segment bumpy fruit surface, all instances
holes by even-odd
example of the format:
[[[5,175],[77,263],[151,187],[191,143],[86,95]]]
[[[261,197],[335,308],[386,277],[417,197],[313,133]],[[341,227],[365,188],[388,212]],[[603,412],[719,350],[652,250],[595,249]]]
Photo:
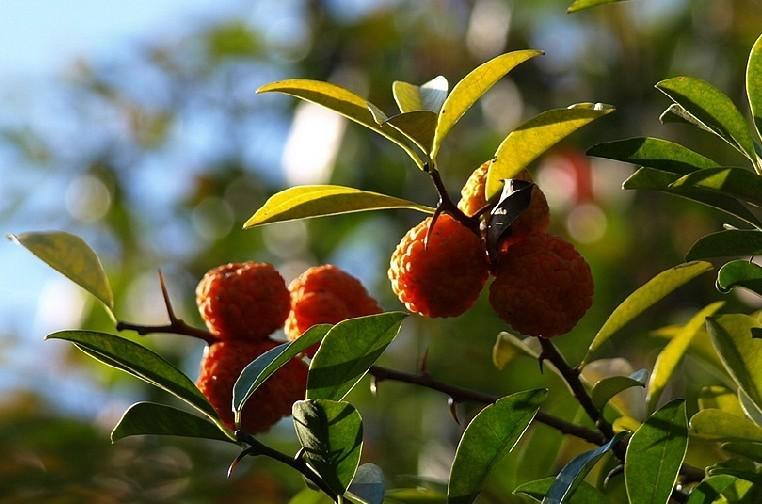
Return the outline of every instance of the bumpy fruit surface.
[[[437,220],[430,236],[427,250],[423,244],[432,218],[426,219],[408,231],[397,247],[391,258],[388,274],[394,292],[409,311],[428,317],[453,317],[464,313],[477,299],[488,276],[488,271],[485,252],[480,237],[447,214],[441,214]]]
[[[282,326],[288,315],[290,303],[289,292],[282,277],[270,264],[253,262],[225,264],[207,272],[198,285],[196,291],[196,299],[199,310],[209,330],[222,340],[237,340],[262,341]]]
[[[261,354],[277,346],[274,341],[267,340],[257,342],[235,341],[225,341],[214,343],[206,349],[201,364],[201,372],[196,384],[200,390],[207,398],[227,427],[234,430],[234,418],[232,410],[232,393],[233,387],[243,368]],[[241,418],[241,427],[246,432],[257,433],[266,431],[282,417],[290,415],[293,402],[304,398],[307,378],[307,367],[301,360],[292,359],[259,387],[244,406]]]
[[[499,316],[522,334],[547,337],[564,334],[571,330],[592,304],[593,280],[589,265],[571,244],[559,238],[545,234],[536,234],[512,245],[501,258],[495,281],[490,288],[490,303]]]
[[[549,208],[544,193],[535,185],[532,190],[530,205],[513,223],[511,227],[511,243],[530,234],[544,232],[549,224]],[[485,196],[485,189],[489,167],[492,161],[491,160],[484,163],[472,173],[466,182],[461,192],[461,199],[457,206],[468,216],[472,216],[487,203]],[[517,179],[532,182],[532,178],[528,171],[524,170],[513,178]]]
[[[368,293],[359,280],[333,265],[323,265],[310,268],[292,282],[289,287],[291,295],[291,308],[285,328],[288,338],[293,341],[315,324],[326,323],[334,324],[346,319],[382,313],[380,306]],[[308,354],[314,354],[315,346]]]

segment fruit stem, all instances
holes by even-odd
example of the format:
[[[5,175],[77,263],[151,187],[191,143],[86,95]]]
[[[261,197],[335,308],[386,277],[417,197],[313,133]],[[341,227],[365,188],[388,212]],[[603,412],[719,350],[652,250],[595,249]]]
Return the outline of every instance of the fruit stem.
[[[424,171],[429,174],[436,190],[439,196],[439,201],[437,207],[437,213],[444,212],[448,214],[479,236],[481,236],[480,227],[480,222],[478,217],[469,217],[462,212],[452,200],[442,179],[440,173],[432,163],[427,162],[424,166]]]

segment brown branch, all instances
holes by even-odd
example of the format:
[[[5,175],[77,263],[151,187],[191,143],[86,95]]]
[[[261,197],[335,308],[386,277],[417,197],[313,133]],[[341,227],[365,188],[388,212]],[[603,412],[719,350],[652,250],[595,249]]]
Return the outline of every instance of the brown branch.
[[[429,174],[436,190],[439,196],[439,201],[437,207],[437,214],[442,212],[446,213],[481,237],[480,226],[480,221],[478,217],[468,217],[452,200],[438,170],[427,162],[423,170]]]

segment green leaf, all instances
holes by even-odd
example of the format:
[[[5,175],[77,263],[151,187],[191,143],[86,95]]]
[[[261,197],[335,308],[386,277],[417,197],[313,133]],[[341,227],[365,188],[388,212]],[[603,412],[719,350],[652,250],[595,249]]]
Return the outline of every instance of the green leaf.
[[[707,262],[691,262],[678,265],[660,273],[628,296],[612,313],[593,339],[584,362],[586,364],[596,351],[612,336],[627,324],[653,305],[681,286],[698,276],[712,269],[712,265]]]
[[[762,231],[752,230],[725,230],[705,236],[697,241],[691,248],[686,256],[688,260],[700,259],[729,256],[752,256],[762,253]]]
[[[543,112],[523,124],[511,132],[498,147],[495,155],[495,159],[490,166],[486,186],[486,200],[490,199],[502,191],[503,179],[513,178],[531,163],[542,155],[549,149],[579,129],[615,110],[610,106],[601,104],[591,107],[587,104],[577,104],[565,109],[556,109]]]
[[[243,369],[233,388],[233,408],[236,418],[236,424],[238,424],[241,412],[247,400],[255,393],[259,386],[290,360],[320,341],[329,331],[333,327],[329,324],[319,324],[313,326],[297,339],[289,343],[282,344],[260,355]]]
[[[409,111],[389,118],[386,122],[401,132],[424,151],[428,153],[431,149],[433,140],[434,130],[436,126],[437,116],[434,112],[428,111]]]
[[[400,331],[401,323],[408,314],[401,312],[388,312],[381,314],[345,320],[335,325],[324,337],[320,347],[311,361],[307,384],[307,399],[332,399],[339,400],[345,397],[368,370]]]
[[[744,287],[762,295],[762,268],[756,264],[744,259],[739,259],[727,263],[721,267],[718,273],[716,284],[718,290],[724,293],[728,293],[732,289],[736,287]]]
[[[419,86],[403,81],[398,80],[393,82],[392,86],[392,90],[395,101],[397,103],[399,110],[403,113],[415,111],[424,110],[420,94]]]
[[[447,96],[449,84],[446,78],[442,76],[439,76],[419,86],[402,81],[395,81],[393,84],[393,94],[396,102],[401,112],[426,111],[430,111],[435,113],[439,112]]]
[[[8,235],[8,238],[24,247],[52,268],[58,271],[93,295],[107,307],[109,314],[113,317],[114,304],[112,291],[108,278],[96,253],[80,238],[69,233],[52,231],[54,232],[33,232],[16,235]]]
[[[691,493],[686,504],[712,504],[722,497],[725,490],[730,487],[736,482],[736,478],[726,475],[720,475],[707,478],[700,483]]]
[[[513,495],[524,495],[540,503],[554,482],[556,478],[550,477],[524,483],[516,487],[513,491]],[[568,501],[571,504],[605,504],[608,500],[607,496],[597,489],[584,481],[581,481],[576,489],[574,493]]]
[[[492,355],[493,363],[497,369],[502,369],[519,354],[535,359],[539,358],[540,354],[528,346],[524,340],[508,332],[500,332],[497,336],[497,340],[493,347]]]
[[[362,420],[360,415],[352,405],[346,402],[321,399],[294,402],[292,409],[293,421],[298,440],[304,449],[304,460],[315,469],[328,486],[338,494],[344,494],[353,478],[359,463],[362,447]]]
[[[244,224],[244,228],[250,228],[258,225],[324,216],[372,210],[400,208],[414,209],[426,213],[432,213],[435,209],[406,200],[374,192],[361,190],[348,187],[332,185],[306,185],[293,187],[279,192],[270,197]]]
[[[448,497],[433,489],[420,488],[406,488],[389,490],[386,495],[388,502],[396,504],[445,504]]]
[[[621,392],[627,389],[635,386],[644,387],[647,376],[647,370],[642,369],[629,376],[615,376],[603,379],[595,383],[591,392],[591,398],[597,409],[602,410],[609,400]]]
[[[700,411],[691,417],[690,424],[690,428],[692,433],[702,438],[720,441],[746,441],[762,442],[762,429],[744,416],[732,414],[718,409],[706,409]]]
[[[561,504],[570,502],[583,479],[598,461],[604,455],[616,444],[624,437],[625,433],[621,432],[615,435],[609,442],[592,450],[580,454],[575,457],[565,465],[556,477],[547,494],[542,501],[543,504]]]
[[[758,134],[762,137],[762,35],[756,41],[750,53],[746,75],[746,88],[754,122]]]
[[[453,504],[469,504],[474,501],[480,492],[484,481],[496,463],[511,451],[524,433],[539,410],[541,404],[547,396],[547,389],[535,389],[506,396],[484,408],[467,426],[459,443],[451,469],[448,490],[448,503]]]
[[[762,427],[762,409],[758,407],[744,391],[743,389],[739,388],[737,392],[738,401],[743,414],[744,414],[756,424]]]
[[[400,146],[421,169],[424,165],[420,157],[402,134],[390,126],[378,124],[369,109],[370,102],[365,99],[346,89],[330,83],[306,79],[289,79],[266,84],[257,90],[258,94],[262,93],[275,92],[291,95],[322,106],[334,111],[351,120],[376,132]]]
[[[309,488],[304,488],[303,490],[291,498],[288,502],[288,504],[334,504],[334,501],[324,493],[320,491],[313,490]]]
[[[719,166],[716,162],[679,144],[655,138],[645,137],[640,137],[611,142],[598,144],[587,150],[587,155],[621,161],[680,175],[688,174],[700,169],[713,168]]]
[[[618,2],[623,0],[575,0],[571,6],[567,10],[567,14],[575,13],[587,9],[602,5],[614,3]]]
[[[661,81],[655,86],[663,93],[689,113],[691,117],[705,129],[715,134],[738,149],[744,155],[750,159],[754,158],[753,139],[743,117],[730,98],[718,89],[707,82],[700,79],[688,77],[678,77]]]
[[[694,172],[680,178],[671,184],[670,188],[683,188],[694,187],[723,193],[749,202],[757,206],[762,205],[762,177],[742,168],[721,168],[717,167]]]
[[[725,367],[733,379],[759,409],[762,405],[762,341],[751,337],[751,329],[759,326],[758,321],[749,316],[737,314],[720,316],[715,319],[707,319],[707,329],[712,339],[714,345]]]
[[[672,493],[681,466],[687,452],[688,440],[686,408],[684,400],[676,400],[669,403],[651,415],[632,436],[628,444],[625,459],[625,482],[630,504],[667,504]]]
[[[722,449],[731,453],[746,457],[756,462],[762,463],[762,442],[750,442],[731,442],[722,444]]]
[[[217,422],[219,421],[213,408],[191,380],[179,370],[156,353],[140,345],[122,337],[104,333],[89,331],[62,331],[48,335],[46,339],[59,339],[69,341],[75,344],[80,350],[106,365],[120,369],[150,384],[157,386],[191,405]]]
[[[699,393],[698,402],[700,409],[720,409],[727,413],[738,415],[745,414],[741,408],[737,394],[733,391],[726,387],[721,385],[704,386]]]
[[[648,411],[654,411],[663,391],[681,362],[693,339],[704,326],[707,318],[715,314],[725,303],[717,302],[709,305],[695,314],[670,341],[658,355],[649,382],[646,403]]]
[[[500,55],[493,59],[478,66],[456,84],[452,91],[446,99],[439,113],[431,154],[432,159],[436,157],[444,139],[451,129],[477,100],[487,92],[496,83],[518,65],[544,53],[537,50],[520,50]]]
[[[371,463],[367,463],[359,466],[354,477],[347,491],[356,499],[365,504],[383,504],[385,492],[385,483],[383,471],[379,466]]]
[[[624,182],[623,188],[627,190],[648,190],[666,192],[670,194],[685,198],[719,210],[753,225],[758,226],[762,225],[750,210],[732,197],[700,189],[685,187],[674,188],[670,185],[680,177],[678,175],[650,168],[640,168]]]
[[[115,442],[126,437],[137,435],[164,435],[202,438],[236,443],[229,431],[222,431],[219,427],[205,419],[166,405],[150,402],[138,402],[129,407],[111,433],[111,441]]]

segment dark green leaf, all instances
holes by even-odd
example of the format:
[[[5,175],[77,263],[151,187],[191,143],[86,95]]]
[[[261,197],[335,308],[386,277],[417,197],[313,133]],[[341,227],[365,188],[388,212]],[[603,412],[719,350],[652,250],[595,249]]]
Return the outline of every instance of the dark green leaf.
[[[679,144],[655,138],[645,137],[639,137],[607,143],[598,144],[592,147],[587,151],[587,155],[604,158],[617,160],[680,175],[688,174],[697,170],[718,167],[717,163]]]
[[[315,344],[319,343],[332,327],[330,324],[318,324],[310,328],[299,338],[289,343],[282,344],[262,354],[243,369],[233,388],[233,408],[236,414],[236,423],[238,423],[240,413],[246,402],[257,389],[264,382],[281,367],[295,357]]]
[[[721,461],[706,467],[706,472],[707,476],[729,475],[738,478],[752,481],[760,478],[759,474],[753,461],[746,458],[737,457]]]
[[[744,416],[730,413],[717,409],[706,409],[700,411],[691,417],[690,424],[690,428],[692,433],[702,438],[720,441],[740,441],[745,442],[749,441],[762,442],[762,429]]]
[[[308,185],[306,186],[296,186],[279,192],[270,197],[244,224],[244,228],[250,228],[258,225],[363,211],[400,208],[413,209],[425,213],[434,213],[432,208],[402,199],[374,192],[361,190],[348,187],[332,185]]]
[[[236,443],[233,437],[228,431],[222,431],[219,427],[205,419],[166,405],[149,402],[139,402],[132,405],[124,414],[111,434],[111,441],[115,442],[125,437],[137,435],[164,435],[203,438]]]
[[[340,495],[344,493],[352,480],[359,463],[362,447],[362,420],[360,415],[352,405],[346,402],[318,399],[299,401],[293,404],[292,410],[294,427],[300,443],[304,450],[304,457],[307,463],[314,468],[330,488]]]
[[[584,361],[586,364],[596,351],[612,336],[640,314],[679,287],[685,284],[694,278],[712,269],[712,264],[705,262],[691,262],[675,266],[658,274],[627,297],[612,313],[593,339]]]
[[[625,433],[621,432],[615,435],[609,442],[597,448],[580,454],[575,457],[564,466],[555,479],[542,502],[544,504],[561,504],[570,502],[577,488],[588,473],[598,461],[604,455],[617,443],[624,437]]]
[[[669,500],[681,466],[687,451],[688,441],[686,408],[684,400],[676,400],[669,403],[651,415],[632,436],[628,444],[625,460],[625,481],[630,504],[666,504]]]
[[[402,322],[408,314],[400,312],[390,312],[377,315],[345,320],[337,324],[328,332],[311,362],[307,385],[307,399],[332,399],[339,400],[345,397],[379,357],[399,332]]]
[[[698,240],[691,248],[687,255],[688,260],[730,256],[752,256],[762,253],[762,231],[752,230],[726,230],[711,234],[706,236]]]
[[[730,99],[718,89],[707,82],[700,79],[688,77],[678,77],[658,82],[656,87],[691,115],[705,129],[712,132],[736,148],[749,159],[754,159],[754,150],[752,136],[742,115]]]
[[[571,504],[605,504],[608,500],[607,496],[591,485],[582,480],[571,497],[568,501]],[[513,494],[527,496],[540,503],[554,482],[556,478],[551,477],[527,482],[520,485],[513,490]]]
[[[728,293],[732,289],[736,287],[742,287],[750,289],[760,295],[762,295],[762,268],[756,264],[744,259],[729,262],[722,266],[718,273],[716,285],[721,292]]]
[[[690,494],[687,504],[711,504],[717,501],[722,495],[726,488],[731,487],[737,479],[735,477],[724,475],[707,478],[700,483]]]
[[[88,331],[63,331],[48,335],[45,339],[60,339],[72,342],[82,351],[103,363],[122,370],[148,383],[163,389],[181,399],[218,422],[215,411],[193,382],[179,370],[156,353],[140,345],[122,337],[104,333]]]
[[[386,123],[396,128],[427,153],[431,150],[433,140],[434,130],[436,126],[437,116],[434,112],[428,111],[409,111],[389,118]]]
[[[568,14],[575,13],[583,10],[602,5],[614,3],[618,2],[623,0],[575,0],[573,4],[566,10]]]
[[[735,199],[731,197],[713,192],[689,187],[681,188],[674,188],[670,185],[680,177],[674,174],[650,168],[640,168],[624,182],[623,188],[627,190],[648,190],[665,192],[688,199],[719,210],[753,225],[758,226],[762,225],[750,210]]]
[[[680,178],[671,184],[669,188],[687,188],[691,187],[720,192],[749,202],[757,206],[762,205],[762,177],[742,168],[711,168],[694,172]]]
[[[597,382],[593,387],[591,394],[593,402],[600,411],[608,401],[619,393],[631,387],[637,386],[644,387],[648,374],[647,370],[642,369],[629,376],[616,376],[603,379]]]
[[[358,500],[365,504],[383,504],[385,492],[385,484],[383,472],[379,466],[371,463],[367,463],[359,466],[354,477],[348,489],[349,493]]]
[[[758,463],[762,463],[762,442],[731,442],[727,443],[723,443],[722,448],[728,452],[746,457]]]
[[[474,501],[481,490],[484,481],[496,463],[511,451],[526,430],[547,396],[547,389],[536,389],[517,393],[500,399],[493,404],[486,407],[469,423],[459,443],[451,469],[448,491],[448,502],[452,504],[469,504]]]
[[[750,53],[747,69],[746,78],[746,89],[754,121],[758,134],[762,137],[762,35],[756,41]]]
[[[64,232],[31,232],[17,235],[9,235],[9,238],[24,247],[51,267],[65,276],[92,294],[107,307],[109,313],[113,318],[113,294],[109,281],[97,255],[80,237]]]

